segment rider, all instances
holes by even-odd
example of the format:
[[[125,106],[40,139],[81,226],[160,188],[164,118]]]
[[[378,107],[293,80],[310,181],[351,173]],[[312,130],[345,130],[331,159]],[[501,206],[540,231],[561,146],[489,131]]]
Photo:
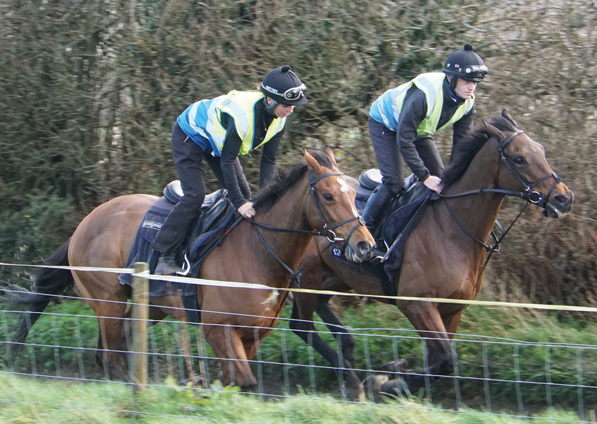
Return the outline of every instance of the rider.
[[[445,63],[441,72],[424,73],[404,84],[385,92],[371,106],[368,124],[370,136],[382,177],[382,183],[375,190],[368,201],[363,213],[363,218],[372,233],[377,226],[389,201],[403,191],[404,177],[401,157],[415,175],[428,188],[439,193],[442,188],[441,176],[444,166],[432,135],[437,131],[453,123],[453,148],[471,126],[476,111],[473,92],[489,70],[470,44],[466,44],[463,49],[451,53]]]
[[[264,144],[260,167],[260,188],[273,179],[278,151],[288,115],[293,112],[295,106],[306,104],[305,86],[290,66],[286,65],[270,71],[263,80],[260,87],[261,91],[232,91],[225,95],[199,101],[189,106],[178,118],[173,127],[171,138],[174,162],[184,195],[168,216],[151,246],[162,254],[155,269],[155,274],[168,275],[183,271],[177,262],[179,250],[192,220],[198,216],[206,193],[203,160],[209,165],[221,185],[228,190],[229,199],[242,217],[251,218],[255,215],[249,186],[238,159],[239,154],[246,154]]]

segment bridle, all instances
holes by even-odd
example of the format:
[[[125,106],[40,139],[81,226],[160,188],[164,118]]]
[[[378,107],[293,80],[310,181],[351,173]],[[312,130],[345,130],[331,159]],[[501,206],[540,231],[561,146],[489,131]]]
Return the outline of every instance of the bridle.
[[[512,134],[500,145],[499,141],[494,137],[493,140],[501,159],[511,174],[515,176],[524,187],[524,191],[517,191],[498,189],[482,188],[453,195],[438,195],[444,199],[491,192],[494,193],[499,193],[524,199],[529,203],[535,204],[546,210],[549,197],[556,186],[561,180],[557,173],[553,172],[531,184],[524,179],[513,167],[508,160],[504,152],[505,147],[518,135],[525,132],[522,130],[518,130]],[[538,191],[532,189],[549,178],[554,178],[554,183],[546,195]]]
[[[522,130],[518,130],[507,137],[502,144],[495,138],[492,139],[497,149],[501,160],[512,175],[514,175],[523,186],[524,191],[517,191],[498,189],[482,188],[453,195],[448,195],[438,194],[444,200],[444,204],[454,220],[462,231],[471,239],[484,247],[487,253],[486,259],[475,285],[476,292],[480,278],[493,253],[500,251],[500,244],[529,204],[536,204],[544,209],[544,214],[547,214],[548,199],[556,186],[561,180],[557,174],[553,172],[533,183],[530,183],[516,171],[505,155],[504,150],[509,143],[517,136],[525,132]],[[477,238],[469,232],[457,218],[447,203],[447,199],[482,193],[498,193],[521,198],[527,201],[521,210],[508,227],[499,238],[492,232],[491,237],[494,241],[493,247],[488,245]],[[533,189],[536,186],[552,177],[555,181],[546,195]],[[499,172],[499,167],[497,167],[496,174]]]
[[[318,213],[322,224],[323,231],[314,231],[279,228],[259,223],[251,219],[248,219],[253,225],[259,238],[268,251],[291,275],[291,286],[295,280],[300,287],[301,272],[311,261],[296,271],[294,271],[278,257],[268,245],[259,231],[258,228],[279,232],[287,232],[326,237],[330,243],[328,247],[337,242],[343,241],[343,249],[347,246],[350,238],[357,228],[366,225],[359,215],[338,223],[336,223],[320,200],[318,192],[315,188],[315,184],[319,181],[327,177],[338,175],[344,175],[342,172],[336,171],[324,174],[314,179],[311,171],[309,175],[310,194],[305,201],[304,210],[305,217],[307,217],[307,206],[310,198],[311,198]],[[351,230],[346,238],[341,238],[337,236],[335,230],[339,227],[356,220],[358,222]],[[277,317],[289,292],[287,290],[275,316]],[[332,227],[327,226],[330,220]],[[319,252],[318,256],[322,254],[324,252]],[[317,259],[316,255],[312,260]]]
[[[352,235],[360,226],[365,226],[365,223],[359,215],[338,223],[335,222],[323,204],[320,203],[319,195],[315,189],[315,184],[322,179],[329,176],[338,175],[345,175],[341,172],[332,172],[320,176],[314,180],[311,171],[310,174],[310,194],[320,218],[325,235],[331,243],[343,241],[343,250],[345,250]],[[350,231],[347,238],[338,238],[335,232],[336,229],[355,220],[359,221]],[[332,229],[328,228],[326,218],[332,223]],[[307,206],[307,202],[305,202],[304,211],[305,217],[307,214],[306,210]]]
[[[312,172],[309,172],[310,195],[307,199],[304,206],[304,213],[306,218],[308,201],[309,197],[313,200],[316,209],[319,215],[322,225],[323,231],[314,231],[290,229],[275,227],[259,223],[251,219],[248,219],[254,226],[257,231],[257,227],[273,231],[297,233],[315,236],[323,236],[327,238],[330,243],[340,242],[344,242],[343,247],[346,247],[352,235],[357,228],[366,225],[361,217],[357,216],[338,223],[335,222],[325,207],[320,201],[315,185],[319,181],[330,176],[341,175],[345,175],[341,172],[337,171],[324,174],[313,180]],[[342,238],[337,236],[335,230],[341,226],[356,220],[359,222],[351,229],[347,238]],[[326,218],[331,222],[333,228],[329,228]],[[264,240],[262,240],[264,244],[268,247]]]
[[[494,143],[498,151],[503,162],[511,174],[515,176],[520,181],[524,188],[524,192],[519,196],[531,203],[536,204],[546,210],[549,197],[556,186],[561,180],[558,175],[554,172],[551,173],[532,184],[528,183],[512,166],[505,155],[504,150],[507,145],[518,135],[525,132],[522,130],[518,130],[507,138],[501,146],[497,139],[493,138]],[[554,178],[554,182],[546,195],[544,195],[540,192],[532,190],[533,188],[549,178]],[[517,191],[510,193],[507,190],[505,194],[518,195]]]

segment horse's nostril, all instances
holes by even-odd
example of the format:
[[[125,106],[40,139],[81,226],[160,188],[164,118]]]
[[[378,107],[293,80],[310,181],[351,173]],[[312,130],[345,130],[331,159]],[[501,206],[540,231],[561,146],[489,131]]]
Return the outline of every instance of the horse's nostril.
[[[369,242],[361,241],[363,242],[359,242],[358,246],[359,250],[362,255],[367,255],[371,253],[373,249],[373,248]]]
[[[571,203],[571,199],[567,196],[563,195],[559,195],[554,197],[554,200],[561,205],[567,205]]]

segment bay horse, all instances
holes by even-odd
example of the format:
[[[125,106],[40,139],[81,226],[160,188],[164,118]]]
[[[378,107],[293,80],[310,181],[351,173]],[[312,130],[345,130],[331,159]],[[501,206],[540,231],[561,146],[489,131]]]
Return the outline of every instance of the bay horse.
[[[273,289],[287,289],[313,236],[326,234],[329,239],[343,240],[350,258],[357,262],[370,257],[375,242],[359,217],[355,205],[355,192],[338,169],[332,150],[327,146],[323,152],[303,153],[306,163],[294,165],[258,194],[254,206],[257,213],[253,221],[244,220],[231,231],[220,246],[211,251],[202,264],[199,278],[267,285]],[[257,384],[248,362],[255,354],[261,342],[275,327],[283,305],[281,296],[269,305],[273,291],[211,286],[197,286],[197,296],[205,338],[220,360],[220,380],[225,385],[234,383],[244,389],[254,388]],[[110,378],[127,380],[125,318],[131,316],[126,303],[131,294],[129,288],[119,283],[117,273],[55,269],[43,269],[36,277],[31,291],[12,300],[13,304],[25,305],[26,311],[22,315],[12,342],[23,343],[30,329],[53,297],[43,295],[60,294],[74,284],[96,314],[100,333],[96,358],[98,364],[108,371]],[[134,194],[117,197],[97,207],[84,218],[66,243],[44,262],[48,265],[103,268],[124,268],[133,240],[146,212],[158,198],[150,195]],[[169,315],[182,323],[188,320],[179,294],[151,298],[150,319],[155,323]]]
[[[553,218],[562,217],[572,209],[573,195],[552,170],[545,157],[544,148],[521,130],[509,114],[503,109],[502,114],[469,133],[466,138],[454,147],[453,159],[442,175],[444,185],[440,200],[432,202],[425,211],[420,222],[405,243],[400,273],[392,282],[399,297],[440,298],[473,300],[481,288],[488,241],[505,195],[522,197],[544,208],[546,214]],[[403,373],[405,364],[388,364],[381,368],[390,372],[377,379],[369,379],[375,399],[379,399],[379,393],[397,394],[407,389],[412,393],[425,385],[426,376],[434,380],[452,373],[456,356],[450,342],[457,330],[464,306],[460,304],[402,300],[396,300],[395,304],[425,340],[427,355],[425,369],[411,373]],[[355,340],[333,312],[328,302],[332,296],[295,292],[293,301],[290,328],[337,369],[343,379],[347,396],[361,399],[364,395],[363,385],[353,370]],[[304,268],[301,288],[342,292],[353,290],[358,294],[370,296],[383,296],[380,279],[359,271],[323,253],[331,244],[322,240],[313,240],[303,258]],[[313,321],[314,312],[318,314],[337,340],[341,355],[317,334]],[[402,381],[388,378],[388,374],[402,377]],[[359,182],[351,177],[350,182],[354,188]]]

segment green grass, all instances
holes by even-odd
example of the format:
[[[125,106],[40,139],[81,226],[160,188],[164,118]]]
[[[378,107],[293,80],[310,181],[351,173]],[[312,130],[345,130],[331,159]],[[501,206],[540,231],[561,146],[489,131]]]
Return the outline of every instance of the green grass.
[[[303,394],[283,399],[265,401],[257,397],[238,394],[234,389],[214,391],[180,388],[173,384],[151,388],[144,394],[133,396],[131,387],[122,384],[92,383],[68,383],[17,377],[0,372],[0,422],[8,424],[83,423],[113,424],[120,423],[183,423],[201,421],[215,423],[237,422],[250,423],[436,423],[517,423],[523,421],[511,416],[489,415],[468,409],[457,411],[441,410],[421,401],[400,399],[377,405],[369,403],[356,404],[337,401],[327,396],[314,398]],[[550,410],[535,417],[549,419],[551,423],[578,421],[579,417],[570,412]]]
[[[472,306],[465,310],[455,342],[459,357],[458,370],[461,378],[456,389],[453,378],[444,379],[431,387],[431,393],[413,393],[419,399],[428,399],[449,409],[463,404],[476,408],[486,407],[489,398],[493,408],[500,407],[515,411],[519,410],[518,400],[522,400],[524,411],[539,411],[553,405],[579,411],[579,374],[585,386],[597,387],[597,332],[593,321],[558,320],[557,316],[508,308],[490,308]],[[57,315],[40,317],[27,342],[39,345],[27,347],[18,358],[8,358],[6,348],[0,348],[0,366],[19,373],[93,379],[103,379],[104,375],[95,363],[95,349],[97,342],[97,325],[90,308],[78,301],[65,301],[46,310]],[[260,383],[260,390],[268,394],[297,393],[304,389],[313,393],[328,393],[338,397],[340,389],[335,373],[324,360],[298,337],[288,330],[288,323],[281,321],[276,331],[266,338],[255,359],[264,363],[251,365]],[[357,342],[356,350],[357,370],[378,369],[380,365],[393,361],[397,357],[407,359],[411,368],[423,367],[423,343],[406,318],[393,306],[376,303],[344,310],[341,321],[353,329]],[[171,356],[181,353],[177,322],[167,321],[150,329],[149,351],[157,354],[149,357],[149,376],[151,382],[161,382],[169,375],[180,382],[187,377],[182,358]],[[0,340],[8,340],[10,336],[8,329],[13,322],[12,314],[0,313]],[[584,388],[581,393],[584,408],[597,404],[597,389]],[[217,374],[217,361],[211,359],[208,363],[209,380],[213,380]],[[197,331],[191,330],[193,354],[197,355]],[[486,370],[493,381],[486,386],[483,380]],[[336,346],[330,334],[324,334],[324,339]],[[286,308],[281,316],[288,318],[291,308]],[[528,383],[545,383],[550,378],[553,386]],[[358,376],[364,379],[368,373],[359,370]],[[67,349],[63,347],[83,347],[89,350]],[[207,356],[214,357],[213,352],[207,347]],[[318,323],[318,328],[324,331],[325,327]],[[547,349],[545,342],[554,344]],[[518,379],[526,384],[515,384]]]

